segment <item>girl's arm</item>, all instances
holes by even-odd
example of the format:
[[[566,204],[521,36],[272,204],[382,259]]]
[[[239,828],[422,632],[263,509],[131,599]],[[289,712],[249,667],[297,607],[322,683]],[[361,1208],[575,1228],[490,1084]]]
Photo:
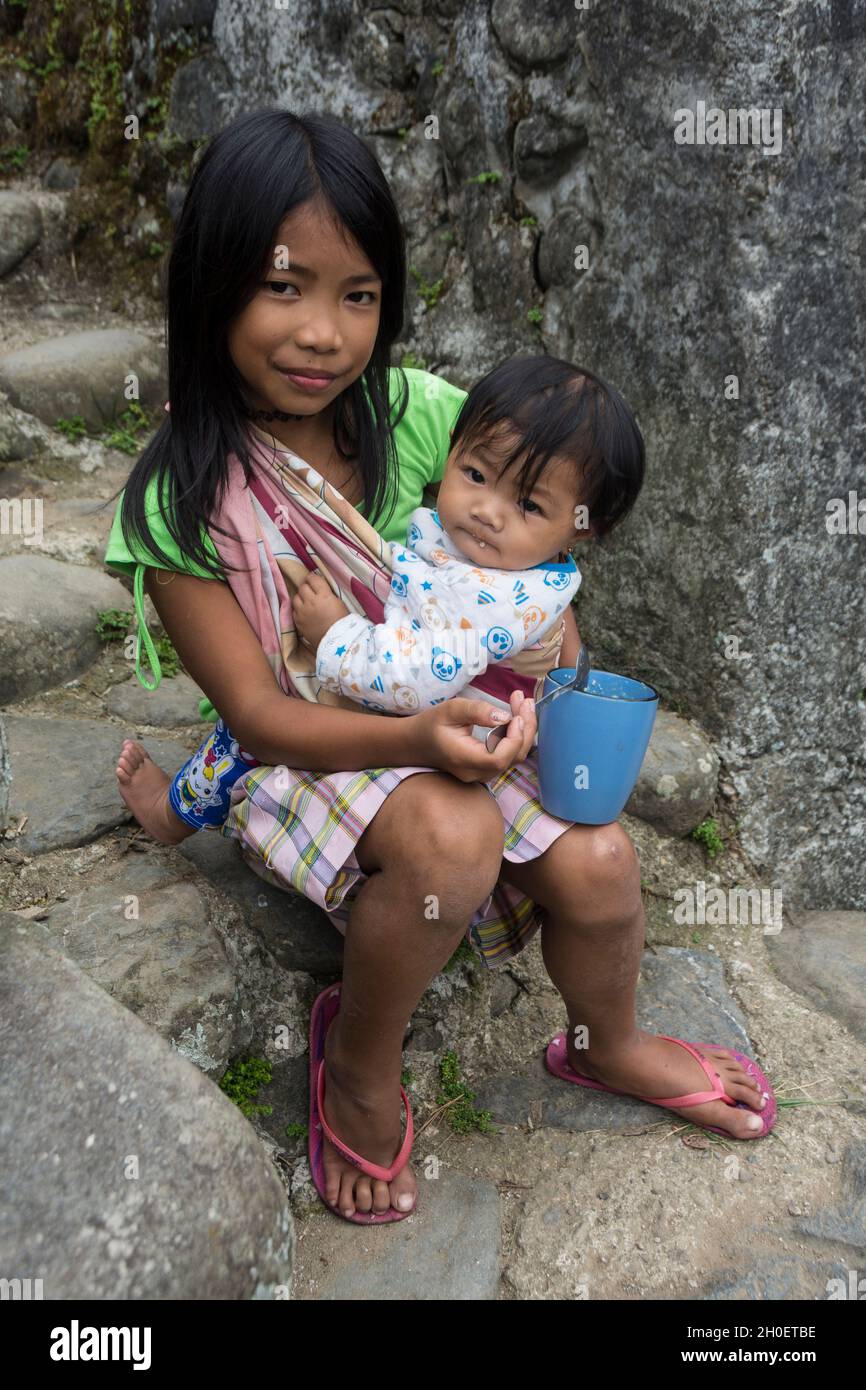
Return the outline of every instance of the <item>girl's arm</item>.
[[[227,583],[147,567],[143,584],[186,670],[212,702],[242,745],[265,764],[326,771],[350,771],[376,767],[427,766],[444,769],[464,781],[487,780],[526,756],[536,730],[534,713],[524,717],[522,728],[512,717],[508,734],[491,754],[472,733],[473,725],[495,727],[498,713],[487,701],[463,699],[414,716],[394,718],[319,705],[297,698],[288,702],[273,673],[262,648]]]
[[[575,666],[582,642],[576,623],[573,606],[569,603],[563,613],[563,618],[565,629],[559,663],[562,668]]]

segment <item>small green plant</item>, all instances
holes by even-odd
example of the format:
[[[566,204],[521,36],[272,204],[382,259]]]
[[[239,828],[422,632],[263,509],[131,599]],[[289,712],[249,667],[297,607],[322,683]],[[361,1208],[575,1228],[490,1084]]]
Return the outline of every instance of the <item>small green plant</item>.
[[[0,173],[4,174],[23,169],[32,152],[27,145],[6,146],[0,153]]]
[[[401,1074],[400,1084],[405,1088],[409,1086],[415,1079],[414,1074],[411,1069],[407,1068]]]
[[[439,1066],[440,1091],[437,1097],[437,1105],[445,1107],[443,1112],[449,1124],[456,1132],[465,1133],[475,1130],[485,1133],[496,1132],[491,1122],[490,1112],[486,1110],[476,1110],[473,1106],[474,1094],[461,1079],[458,1059],[454,1051],[449,1051],[441,1058]]]
[[[427,370],[427,365],[424,359],[409,351],[403,355],[401,366],[408,369]]]
[[[160,126],[164,126],[168,116],[166,100],[164,95],[149,96],[143,105],[147,118],[153,118],[154,123]]]
[[[77,414],[68,419],[62,417],[56,421],[56,428],[67,436],[70,440],[75,441],[88,433],[87,424],[81,415]]]
[[[458,945],[451,957],[443,968],[443,972],[447,973],[453,971],[457,965],[464,961],[468,963],[474,963],[476,960],[476,954],[472,947],[464,937]]]
[[[539,306],[535,306],[527,312],[527,319],[534,324],[540,324],[543,318],[543,311]]]
[[[164,244],[158,241],[153,241],[149,242],[148,253],[150,257],[157,258],[163,254],[165,250]]]
[[[432,66],[430,70],[431,76],[438,77],[444,71],[444,62],[442,59],[438,59]]]
[[[724,842],[720,834],[718,825],[714,818],[708,817],[691,832],[691,838],[703,845],[708,856],[713,858],[724,850]]]
[[[476,183],[481,184],[494,183],[500,181],[502,177],[501,171],[484,171],[476,175],[468,177],[465,181],[467,183]]]
[[[538,219],[532,215],[528,215],[521,218],[519,224],[520,226],[533,227],[538,225]]]
[[[180,668],[180,660],[169,638],[164,635],[154,643],[159,660],[161,671],[163,676],[170,679],[177,675]]]
[[[99,640],[105,643],[124,639],[129,631],[132,621],[132,612],[116,609],[109,609],[98,613],[97,617],[96,632]]]
[[[255,1114],[270,1115],[274,1107],[256,1104],[259,1088],[272,1082],[272,1065],[265,1059],[250,1057],[240,1057],[230,1064],[219,1083],[220,1088],[240,1109],[243,1114],[248,1118]]]
[[[308,1125],[298,1122],[293,1122],[285,1126],[285,1133],[289,1138],[300,1139],[306,1139],[308,1135]]]
[[[444,286],[444,279],[440,279],[430,284],[426,282],[421,272],[416,267],[410,267],[410,271],[418,285],[418,292],[423,299],[428,310],[432,309],[438,301]]]
[[[103,435],[105,445],[130,455],[134,455],[141,451],[141,441],[137,436],[147,429],[151,427],[151,421],[138,400],[133,400],[106,430]]]

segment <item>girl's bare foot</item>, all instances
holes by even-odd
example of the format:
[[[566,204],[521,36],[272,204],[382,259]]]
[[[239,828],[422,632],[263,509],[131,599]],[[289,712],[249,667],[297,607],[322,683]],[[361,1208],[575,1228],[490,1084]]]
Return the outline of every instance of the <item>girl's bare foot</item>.
[[[324,1112],[328,1125],[348,1147],[372,1162],[389,1168],[402,1143],[401,1124],[402,1101],[397,1087],[392,1083],[386,1087],[359,1072],[356,1062],[340,1054],[339,1015],[331,1024],[325,1039],[325,1067]],[[392,1206],[399,1211],[411,1211],[416,1202],[418,1189],[410,1162],[388,1183],[370,1177],[348,1162],[324,1136],[323,1155],[326,1200],[347,1217],[356,1211],[384,1213]]]
[[[140,742],[127,739],[123,744],[116,770],[119,791],[125,803],[144,829],[159,842],[172,845],[180,842],[196,831],[176,815],[171,808],[168,798],[170,779],[166,773],[154,763]]]
[[[638,1029],[633,1040],[623,1045],[604,1050],[575,1048],[572,1032],[567,1033],[566,1053],[569,1064],[578,1074],[604,1083],[631,1094],[651,1097],[678,1096],[711,1089],[711,1084],[696,1060],[677,1044]],[[695,1046],[719,1076],[727,1094],[749,1106],[754,1113],[731,1106],[718,1100],[687,1107],[671,1107],[673,1112],[694,1123],[712,1124],[743,1140],[761,1136],[763,1126],[759,1113],[767,1103],[758,1083],[750,1077],[726,1048]]]

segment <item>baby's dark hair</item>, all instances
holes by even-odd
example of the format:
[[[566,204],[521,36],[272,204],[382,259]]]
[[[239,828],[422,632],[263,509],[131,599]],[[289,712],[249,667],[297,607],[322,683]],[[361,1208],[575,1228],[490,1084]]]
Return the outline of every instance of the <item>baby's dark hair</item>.
[[[502,464],[499,477],[526,452],[526,459],[517,477],[518,501],[525,502],[554,455],[574,458],[580,503],[586,505],[594,536],[603,537],[628,515],[642,487],[645,469],[645,444],[632,412],[619,392],[597,375],[580,366],[547,355],[511,357],[482,378],[466,396],[452,431],[451,444],[469,452],[498,422],[507,422],[516,432],[519,438]]]

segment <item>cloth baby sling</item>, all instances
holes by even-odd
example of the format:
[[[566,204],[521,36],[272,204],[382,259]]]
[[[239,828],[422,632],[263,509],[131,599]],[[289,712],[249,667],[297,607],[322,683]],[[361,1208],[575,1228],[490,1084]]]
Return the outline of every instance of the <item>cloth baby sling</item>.
[[[252,475],[247,486],[238,456],[228,455],[228,483],[212,518],[223,531],[209,525],[209,533],[222,561],[240,568],[226,569],[226,577],[234,595],[259,640],[281,689],[288,695],[363,713],[362,697],[375,702],[375,691],[358,691],[359,701],[324,688],[316,674],[316,652],[301,642],[292,617],[292,598],[308,573],[318,571],[351,612],[362,614],[377,625],[384,620],[384,601],[392,584],[391,545],[316,469],[252,424],[249,428]],[[561,622],[544,637],[509,659],[509,665],[494,664],[457,694],[483,699],[509,710],[508,694],[516,688],[535,698],[547,671],[558,663],[563,634]],[[477,727],[475,736],[482,738],[487,731]]]

